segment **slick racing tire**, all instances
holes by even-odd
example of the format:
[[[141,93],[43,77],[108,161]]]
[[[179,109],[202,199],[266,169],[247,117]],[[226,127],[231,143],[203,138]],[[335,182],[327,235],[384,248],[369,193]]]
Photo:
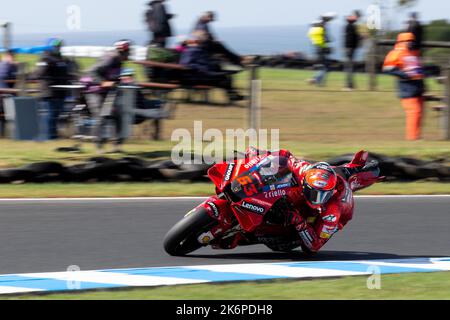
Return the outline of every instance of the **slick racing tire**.
[[[176,224],[167,234],[164,239],[164,248],[167,253],[172,256],[184,256],[205,246],[198,242],[198,238],[201,234],[207,232],[217,224],[217,220],[210,217],[205,209],[201,208],[194,211]]]

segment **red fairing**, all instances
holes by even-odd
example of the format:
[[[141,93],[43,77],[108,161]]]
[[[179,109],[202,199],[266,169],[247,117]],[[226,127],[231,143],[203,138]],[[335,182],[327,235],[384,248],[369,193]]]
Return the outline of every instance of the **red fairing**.
[[[224,187],[223,184],[224,176],[226,171],[228,167],[228,163],[220,163],[213,166],[213,167],[208,170],[208,175],[211,180],[218,189],[222,192]]]
[[[229,187],[230,191],[233,182],[239,186],[239,196],[233,203],[223,200],[216,205],[221,207],[221,212],[232,212],[244,231],[251,233],[263,225],[265,215],[279,199],[285,196],[299,195],[298,185],[291,186],[292,174],[288,166],[288,160],[283,164],[286,171],[290,176],[284,184],[283,188],[271,190],[265,183],[260,173],[256,170],[263,161],[270,167],[271,163],[274,159],[283,158],[289,159],[292,156],[290,152],[283,150],[275,153],[269,152],[264,152],[254,149],[249,149],[246,154],[246,158],[227,163],[217,164],[208,171],[208,175],[216,187],[218,195],[222,193]],[[218,201],[217,197],[208,201],[215,203]],[[209,205],[203,204],[207,210],[211,210]]]
[[[263,221],[264,216],[263,215],[259,215],[246,211],[242,210],[239,206],[234,206],[234,210],[236,213],[236,217],[239,223],[243,229],[247,232],[253,232]]]
[[[218,199],[216,196],[210,198],[196,208],[204,208],[212,218],[217,219],[219,223],[220,228],[218,228],[213,232],[214,236],[223,233],[227,231],[233,227],[234,218],[234,214],[227,200]]]

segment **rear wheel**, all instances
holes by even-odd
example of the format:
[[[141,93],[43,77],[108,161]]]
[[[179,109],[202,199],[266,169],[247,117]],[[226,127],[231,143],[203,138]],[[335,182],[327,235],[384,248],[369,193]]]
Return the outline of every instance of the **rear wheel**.
[[[177,223],[166,235],[164,239],[164,249],[169,255],[176,256],[184,256],[204,246],[198,241],[198,237],[202,234],[211,230],[214,226],[218,224],[218,221],[209,216],[205,208],[200,208]]]

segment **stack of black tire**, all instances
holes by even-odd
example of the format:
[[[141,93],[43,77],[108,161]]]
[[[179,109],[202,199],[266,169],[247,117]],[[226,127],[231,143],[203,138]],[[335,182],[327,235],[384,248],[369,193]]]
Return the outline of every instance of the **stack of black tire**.
[[[381,174],[387,178],[387,181],[414,181],[427,179],[428,180],[435,180],[444,182],[446,181],[450,181],[450,167],[445,164],[449,161],[445,159],[440,159],[432,161],[427,161],[406,157],[389,157],[382,155],[372,153],[369,160],[377,160],[380,164]],[[340,156],[329,160],[328,162],[333,165],[342,165],[350,162],[355,155],[351,154]]]
[[[57,162],[41,162],[14,169],[6,169],[0,170],[0,183],[4,184],[11,183],[85,182],[135,182],[158,181],[208,181],[207,172],[211,166],[206,164],[194,164],[178,165],[170,160],[148,161],[140,158],[130,157],[119,159],[114,159],[102,157],[95,157],[82,164],[65,166]],[[380,164],[381,174],[387,177],[387,181],[404,181],[431,180],[446,182],[450,182],[450,167],[445,164],[449,161],[442,159],[431,161],[426,161],[404,157],[389,157],[375,154],[371,154],[371,160],[377,160]],[[336,166],[348,163],[353,159],[353,153],[328,160],[329,163]]]
[[[176,165],[171,160],[157,161],[147,161],[142,159],[129,157],[117,160],[109,158],[95,157],[84,163],[71,166],[65,166],[56,162],[45,162],[37,163],[14,169],[8,169],[0,170],[0,183],[37,183],[60,182],[70,183],[71,182],[134,182],[157,181],[206,181],[207,170],[211,167],[207,165]]]

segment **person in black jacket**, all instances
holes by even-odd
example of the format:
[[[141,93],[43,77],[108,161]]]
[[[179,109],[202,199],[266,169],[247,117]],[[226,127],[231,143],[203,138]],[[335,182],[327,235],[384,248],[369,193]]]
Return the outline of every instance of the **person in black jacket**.
[[[172,37],[172,29],[170,23],[170,21],[175,15],[167,13],[164,3],[167,0],[155,0],[147,4],[151,7],[146,11],[145,18],[149,31],[154,35],[150,43],[151,44],[163,48],[165,48],[167,44],[167,38]]]
[[[420,54],[422,49],[423,33],[423,27],[419,20],[418,19],[418,13],[414,12],[410,14],[410,19],[408,22],[407,32],[411,33],[415,36],[415,40],[413,44],[413,48],[411,49],[418,50]]]
[[[75,64],[70,60],[62,56],[61,49],[63,42],[61,39],[53,38],[55,39],[50,39],[48,45],[49,49],[43,53],[41,59],[37,64],[37,68],[32,74],[30,78],[38,80],[40,84],[41,96],[44,109],[48,111],[47,125],[48,135],[48,139],[54,140],[59,138],[57,125],[59,117],[64,107],[64,102],[67,95],[66,90],[56,89],[52,86],[63,85],[70,85],[76,78],[76,71]]]
[[[355,53],[359,46],[361,41],[361,37],[356,24],[360,17],[359,11],[355,11],[351,16],[347,17],[347,24],[345,28],[345,37],[344,41],[345,47],[345,58],[346,56],[345,69],[347,74],[346,81],[346,90],[350,90],[354,89],[354,82],[353,78]]]
[[[242,60],[241,56],[240,56],[229,49],[220,41],[214,35],[211,30],[210,25],[212,22],[216,21],[217,17],[215,13],[211,11],[207,11],[201,16],[195,25],[193,32],[202,32],[206,36],[206,40],[204,44],[205,49],[209,51],[212,54],[217,54],[223,56],[226,60],[235,65],[242,67]]]
[[[13,51],[9,50],[10,51],[5,52],[0,63],[0,88],[13,88],[15,84],[11,82],[7,82],[7,81],[12,80],[16,80],[17,78],[18,69],[18,65],[16,61],[15,60],[15,54]]]
[[[195,40],[191,41],[190,45],[182,54],[180,60],[180,64],[185,66],[191,69],[191,71],[184,75],[182,80],[185,85],[209,85],[225,89],[226,90],[231,101],[240,101],[244,99],[233,87],[232,79],[233,71],[224,71],[216,59],[215,60],[208,48],[208,35],[203,31],[196,31],[193,35]]]
[[[129,59],[131,52],[132,41],[125,39],[117,41],[114,45],[115,52],[109,52],[96,64],[89,70],[89,74],[96,82],[100,83],[102,89],[100,93],[99,105],[94,107],[99,115],[99,123],[97,127],[97,152],[102,154],[104,145],[108,142],[107,129],[112,119],[116,128],[117,138],[114,142],[114,152],[120,152],[124,139],[119,136],[121,121],[121,113],[114,109],[117,93],[116,86],[120,81],[123,68],[125,64]]]
[[[13,82],[8,82],[8,81],[17,79],[18,67],[17,63],[15,61],[15,55],[13,51],[7,51],[3,56],[0,65],[0,88],[13,88],[16,84]],[[4,114],[4,107],[3,103],[4,99],[9,96],[0,94],[0,136],[3,137],[5,136],[5,128],[6,126]]]

